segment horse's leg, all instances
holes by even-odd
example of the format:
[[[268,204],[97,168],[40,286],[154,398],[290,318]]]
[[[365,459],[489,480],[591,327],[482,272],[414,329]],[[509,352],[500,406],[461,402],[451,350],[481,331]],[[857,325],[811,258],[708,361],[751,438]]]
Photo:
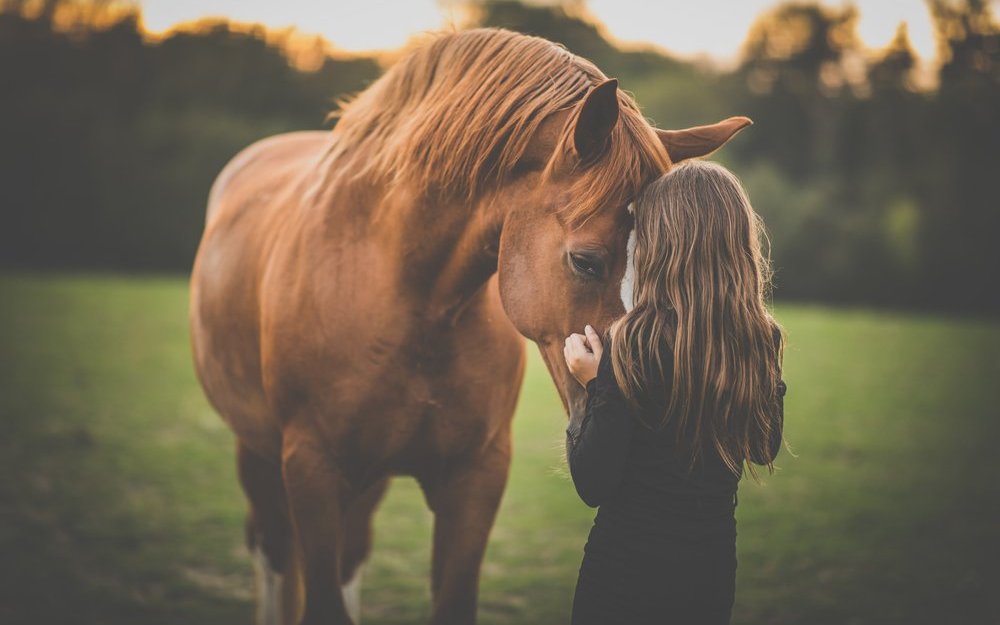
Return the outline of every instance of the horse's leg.
[[[439,479],[423,483],[428,502],[435,516],[432,569],[432,590],[433,610],[431,622],[436,625],[467,625],[475,623],[480,569],[487,542],[506,483],[511,457],[509,424],[491,445],[469,462],[454,468]]]
[[[357,499],[351,502],[347,509],[344,517],[345,535],[341,573],[344,583],[342,590],[349,614],[356,625],[360,623],[361,609],[361,586],[365,563],[371,550],[373,533],[372,522],[374,513],[388,486],[389,479],[385,478],[372,485]]]
[[[238,443],[237,456],[239,478],[250,505],[247,521],[247,544],[254,557],[257,582],[257,625],[291,625],[297,620],[299,605],[298,573],[281,471],[280,460],[264,458]]]
[[[346,484],[332,457],[317,442],[318,438],[307,430],[285,428],[282,453],[283,477],[304,578],[305,602],[301,625],[347,625],[351,623],[341,591],[340,558],[343,551],[344,519],[343,501],[346,495]]]

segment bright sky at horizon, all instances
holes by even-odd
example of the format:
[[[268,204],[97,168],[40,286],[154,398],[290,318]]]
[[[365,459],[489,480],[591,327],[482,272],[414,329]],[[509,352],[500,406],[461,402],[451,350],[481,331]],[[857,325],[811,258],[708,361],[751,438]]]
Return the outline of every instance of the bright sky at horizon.
[[[180,23],[207,17],[226,17],[237,21],[261,23],[274,28],[293,26],[302,32],[321,34],[338,48],[350,51],[365,51],[398,48],[413,34],[442,27],[460,21],[461,15],[448,7],[452,4],[435,0],[356,0],[347,6],[333,7],[334,3],[312,0],[139,0],[148,30],[160,32]],[[605,24],[609,33],[622,42],[648,42],[682,56],[709,56],[723,62],[735,58],[755,17],[760,13],[778,4],[778,0],[658,0],[587,0],[585,4],[593,15]],[[855,5],[860,9],[859,32],[865,44],[873,48],[883,47],[890,41],[899,23],[906,20],[914,47],[923,60],[932,60],[937,53],[929,11],[923,0],[828,0],[823,3],[832,6]]]

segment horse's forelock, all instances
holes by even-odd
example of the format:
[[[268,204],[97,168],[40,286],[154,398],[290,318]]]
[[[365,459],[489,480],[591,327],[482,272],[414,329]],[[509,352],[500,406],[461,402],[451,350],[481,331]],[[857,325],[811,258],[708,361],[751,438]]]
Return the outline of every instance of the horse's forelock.
[[[644,186],[668,170],[671,164],[665,149],[652,128],[642,115],[632,99],[624,94],[619,94],[619,121],[613,129],[606,152],[594,163],[580,173],[571,187],[570,194],[574,199],[573,203],[563,208],[563,219],[572,225],[583,224],[591,217],[602,210],[624,208]],[[572,149],[572,128],[567,128],[562,143],[561,153],[565,154]],[[551,162],[546,174],[553,175],[559,167]]]

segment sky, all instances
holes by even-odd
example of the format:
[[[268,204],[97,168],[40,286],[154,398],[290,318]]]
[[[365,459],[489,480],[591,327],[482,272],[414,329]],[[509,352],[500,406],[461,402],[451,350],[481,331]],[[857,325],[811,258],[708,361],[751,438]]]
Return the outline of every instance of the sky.
[[[252,0],[140,0],[147,29],[158,33],[179,23],[206,17],[227,17],[237,21],[261,23],[274,28],[293,26],[302,32],[321,34],[339,49],[359,52],[400,47],[414,33],[436,29],[462,20],[447,0]],[[748,30],[757,14],[777,4],[776,0],[585,0],[590,12],[606,25],[608,32],[621,42],[648,42],[684,57],[709,56],[722,63],[735,59]],[[879,49],[890,42],[900,21],[906,21],[914,48],[924,61],[935,58],[936,48],[929,12],[923,0],[825,0],[828,6],[856,5],[860,9],[859,32],[866,45]]]

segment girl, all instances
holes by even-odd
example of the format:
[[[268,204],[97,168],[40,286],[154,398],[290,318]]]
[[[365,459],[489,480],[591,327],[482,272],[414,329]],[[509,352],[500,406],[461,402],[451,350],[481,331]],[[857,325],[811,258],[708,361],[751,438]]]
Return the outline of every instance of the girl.
[[[584,419],[568,426],[567,455],[573,481],[584,503],[599,508],[585,548],[573,606],[573,625],[729,624],[735,589],[735,513],[737,487],[745,463],[764,465],[771,471],[782,440],[784,384],[781,380],[782,336],[766,305],[770,268],[760,246],[765,232],[737,179],[720,165],[696,161],[676,168],[651,185],[636,202],[633,302],[626,301],[627,312],[610,327],[607,350],[592,326],[566,339],[565,356],[570,371],[588,392]]]

